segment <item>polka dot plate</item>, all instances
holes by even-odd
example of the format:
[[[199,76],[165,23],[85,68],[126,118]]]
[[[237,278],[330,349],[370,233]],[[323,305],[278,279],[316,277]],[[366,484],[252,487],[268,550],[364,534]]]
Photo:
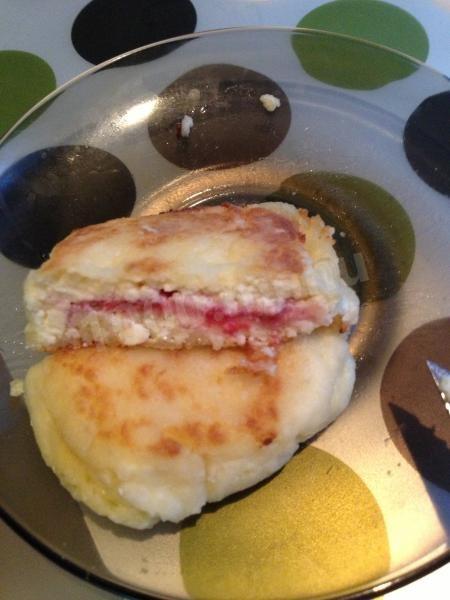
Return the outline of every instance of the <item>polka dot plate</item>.
[[[103,63],[55,91],[13,129],[0,145],[0,332],[0,497],[2,514],[23,535],[46,554],[73,572],[132,596],[218,600],[328,598],[375,595],[449,560],[450,546],[450,417],[426,362],[430,360],[449,371],[450,143],[450,83],[446,77],[397,51],[314,29],[250,28],[184,36]],[[259,486],[207,507],[200,515],[177,526],[163,524],[146,533],[115,526],[74,502],[44,465],[37,451],[22,400],[9,398],[9,380],[21,376],[38,357],[23,346],[22,282],[29,269],[39,266],[57,242],[75,228],[124,215],[156,212],[207,203],[261,201],[278,199],[320,214],[336,231],[336,245],[343,275],[361,297],[361,321],[352,333],[351,347],[357,361],[357,382],[349,409],[332,425],[304,446],[280,472]],[[266,111],[258,97],[270,93],[281,101],[275,112]],[[189,137],[180,136],[180,124],[185,114],[193,119]],[[79,51],[94,62],[95,48],[85,44]],[[73,30],[75,42],[86,15],[81,13]],[[52,79],[46,71],[41,79],[43,87]]]

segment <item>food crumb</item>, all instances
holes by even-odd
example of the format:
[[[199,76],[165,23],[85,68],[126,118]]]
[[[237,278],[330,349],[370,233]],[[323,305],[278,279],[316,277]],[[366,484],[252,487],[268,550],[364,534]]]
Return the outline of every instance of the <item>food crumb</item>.
[[[200,90],[196,88],[192,88],[189,92],[188,95],[188,99],[194,102],[195,102],[199,101],[200,97]]]
[[[270,94],[262,94],[259,99],[262,104],[267,111],[272,112],[274,111],[281,106],[281,101],[276,97]]]
[[[190,132],[194,124],[192,117],[188,115],[184,115],[181,121],[181,129],[180,131],[181,137],[188,138],[190,134]]]
[[[10,383],[10,396],[13,397],[20,397],[24,392],[24,383],[22,379],[13,379]]]

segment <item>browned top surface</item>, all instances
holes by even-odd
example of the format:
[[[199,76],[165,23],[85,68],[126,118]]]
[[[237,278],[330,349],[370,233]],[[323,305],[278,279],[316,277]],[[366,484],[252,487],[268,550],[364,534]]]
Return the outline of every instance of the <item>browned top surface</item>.
[[[135,218],[119,219],[77,230],[55,247],[50,258],[38,272],[38,276],[57,279],[64,284],[64,277],[91,278],[100,282],[125,281],[155,285],[171,285],[175,288],[218,290],[239,284],[265,280],[268,286],[275,276],[292,280],[300,277],[305,265],[305,235],[300,227],[299,212],[292,207],[278,202],[244,206],[226,205],[185,210]]]
[[[279,428],[279,417],[284,399],[284,374],[282,369],[275,377],[241,366],[247,355],[241,350],[227,350],[219,353],[208,349],[183,350],[170,352],[146,349],[86,348],[84,349],[59,351],[33,369],[28,379],[28,390],[35,394],[45,394],[44,401],[65,427],[93,432],[97,440],[143,455],[177,456],[183,448],[201,454],[247,446],[251,448],[269,444],[276,438]]]

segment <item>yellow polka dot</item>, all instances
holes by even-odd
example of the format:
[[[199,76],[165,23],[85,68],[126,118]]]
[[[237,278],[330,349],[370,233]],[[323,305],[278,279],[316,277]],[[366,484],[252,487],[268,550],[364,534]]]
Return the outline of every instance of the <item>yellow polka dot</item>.
[[[313,595],[330,594],[363,584],[386,574],[389,566],[389,546],[383,517],[374,497],[359,477],[347,465],[325,452],[310,446],[293,458],[280,474],[241,499],[215,506],[200,516],[194,524],[184,528],[181,535],[180,549],[182,574],[187,591],[194,599],[231,600],[309,598]]]

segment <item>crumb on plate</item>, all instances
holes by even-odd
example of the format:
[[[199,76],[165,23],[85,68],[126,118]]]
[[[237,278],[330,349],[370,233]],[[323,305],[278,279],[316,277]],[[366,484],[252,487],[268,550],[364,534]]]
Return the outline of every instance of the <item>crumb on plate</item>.
[[[190,132],[194,124],[192,117],[188,115],[184,115],[181,121],[181,137],[188,138],[190,134]]]
[[[281,106],[281,101],[276,97],[270,94],[262,94],[259,99],[262,104],[267,111],[272,112],[274,111]]]
[[[24,391],[24,381],[21,379],[13,379],[10,383],[10,396],[13,397],[19,397],[23,395]]]

